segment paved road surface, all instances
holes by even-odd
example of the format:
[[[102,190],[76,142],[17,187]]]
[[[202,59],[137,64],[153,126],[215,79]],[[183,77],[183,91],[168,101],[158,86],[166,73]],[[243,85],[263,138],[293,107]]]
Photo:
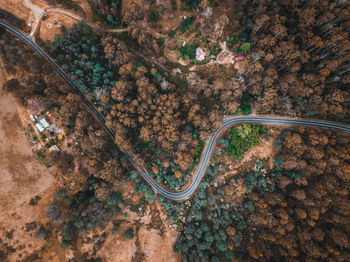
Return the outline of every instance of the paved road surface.
[[[350,126],[343,124],[330,122],[319,120],[313,120],[290,118],[271,116],[233,116],[224,120],[223,124],[210,139],[203,151],[201,160],[198,169],[194,175],[193,179],[188,187],[182,191],[176,192],[171,192],[160,185],[143,169],[138,166],[133,156],[127,150],[125,153],[127,157],[133,164],[136,169],[155,191],[166,198],[173,200],[179,201],[187,199],[195,192],[206,172],[207,167],[210,163],[211,155],[215,148],[216,142],[225,129],[231,126],[243,123],[251,123],[269,125],[299,125],[309,127],[325,128],[350,133]],[[104,118],[78,88],[72,83],[70,79],[56,63],[40,48],[32,41],[30,36],[27,36],[12,26],[0,20],[0,26],[4,27],[9,31],[19,37],[32,47],[37,53],[44,57],[47,61],[51,63],[57,72],[66,82],[70,86],[74,92],[80,96],[85,104],[112,137],[115,138],[115,132],[110,128],[106,126]]]

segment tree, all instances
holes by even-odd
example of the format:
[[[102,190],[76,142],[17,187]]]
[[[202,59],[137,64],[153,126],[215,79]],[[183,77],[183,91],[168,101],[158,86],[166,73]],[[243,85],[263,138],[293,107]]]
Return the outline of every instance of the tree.
[[[124,235],[125,238],[131,240],[134,236],[134,230],[131,228],[127,228],[129,229],[125,230]]]
[[[62,152],[60,155],[58,160],[57,163],[56,162],[58,168],[61,169],[62,173],[65,175],[74,171],[75,166],[74,162],[74,158],[72,155],[65,152]]]
[[[11,78],[13,79],[7,80],[4,84],[3,82],[2,89],[6,92],[7,92],[11,93],[20,88],[21,88],[21,86],[19,80],[15,78]]]

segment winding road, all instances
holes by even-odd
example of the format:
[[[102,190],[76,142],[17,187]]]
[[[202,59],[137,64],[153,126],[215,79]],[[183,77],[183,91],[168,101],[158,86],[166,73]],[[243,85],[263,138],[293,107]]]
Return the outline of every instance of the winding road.
[[[139,173],[157,193],[168,199],[179,201],[187,199],[195,192],[206,172],[206,170],[210,162],[212,154],[215,148],[216,142],[220,136],[228,127],[239,124],[246,123],[250,123],[268,125],[298,125],[302,126],[323,128],[341,131],[350,133],[350,126],[343,124],[319,120],[315,120],[291,118],[271,116],[250,116],[232,116],[225,119],[223,124],[211,137],[205,147],[202,156],[198,169],[194,175],[193,179],[188,187],[181,191],[173,192],[166,189],[155,181],[142,167],[138,166],[135,159],[130,152],[126,151],[124,152]],[[66,82],[72,89],[77,94],[81,97],[84,103],[93,114],[98,121],[107,131],[115,139],[115,132],[106,125],[104,117],[98,112],[94,106],[74,84],[59,66],[38,46],[34,43],[30,36],[26,35],[6,22],[0,20],[0,25],[23,40],[45,59],[52,64],[56,71]]]
[[[35,19],[35,23],[31,32],[28,36],[33,37],[39,26],[41,20],[43,16],[49,13],[60,13],[70,17],[79,21],[84,19],[81,17],[75,14],[70,12],[63,9],[53,8],[55,9],[43,9],[35,5],[29,0],[24,0],[24,4],[25,3],[27,7],[31,9],[34,15]],[[105,31],[109,32],[120,33],[125,32],[129,30],[129,28],[119,28],[115,29],[108,29]],[[92,23],[85,21],[86,24],[93,28],[96,26],[94,23]]]

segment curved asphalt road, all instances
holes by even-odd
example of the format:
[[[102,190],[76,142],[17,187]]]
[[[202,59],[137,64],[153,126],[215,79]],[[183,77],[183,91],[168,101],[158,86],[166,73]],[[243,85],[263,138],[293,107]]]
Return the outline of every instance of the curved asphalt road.
[[[216,141],[221,134],[230,126],[245,123],[249,123],[271,125],[299,125],[309,127],[325,128],[350,133],[350,127],[344,124],[328,122],[319,120],[312,120],[265,116],[233,116],[224,120],[223,124],[210,139],[206,146],[205,146],[199,166],[190,185],[182,191],[174,192],[169,191],[160,185],[143,169],[138,166],[133,156],[127,150],[125,153],[128,159],[132,162],[136,169],[155,191],[164,197],[173,200],[180,201],[189,198],[196,190],[205,174],[211,158],[212,153],[215,149]],[[105,128],[112,137],[115,138],[115,132],[110,128],[106,126],[104,118],[78,88],[74,85],[70,79],[56,63],[40,48],[27,36],[12,26],[0,20],[0,26],[2,26],[23,40],[28,44],[38,53],[54,66],[54,67],[57,72],[73,90],[77,94],[81,97],[83,101],[96,118]]]
[[[178,192],[171,192],[165,189],[161,186],[156,183],[152,182],[148,180],[149,175],[143,170],[141,172],[143,176],[149,184],[151,184],[156,191],[163,196],[169,199],[180,201],[189,198],[196,190],[200,184],[201,180],[204,176],[207,168],[210,162],[211,157],[212,153],[215,149],[216,141],[225,130],[227,128],[234,125],[245,123],[259,124],[272,125],[297,125],[309,127],[314,127],[323,128],[342,131],[345,132],[350,133],[350,126],[342,124],[328,122],[315,120],[308,120],[288,118],[280,117],[258,116],[233,116],[224,120],[224,124],[220,127],[210,139],[203,151],[201,161],[200,161],[198,170],[197,170],[191,183],[185,190]]]

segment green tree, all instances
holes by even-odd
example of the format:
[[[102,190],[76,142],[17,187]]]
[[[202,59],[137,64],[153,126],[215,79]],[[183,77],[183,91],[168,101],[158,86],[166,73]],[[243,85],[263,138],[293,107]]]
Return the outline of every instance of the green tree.
[[[252,46],[252,44],[248,42],[244,43],[243,43],[240,48],[240,52],[242,52],[244,54],[250,53],[249,52]]]
[[[247,124],[243,124],[233,128],[229,131],[230,135],[228,150],[228,151],[233,157],[238,158],[242,157],[245,151],[257,145],[259,141],[259,139],[261,135],[266,133],[267,129],[262,126]]]
[[[223,240],[219,240],[215,242],[215,245],[218,250],[222,251],[226,251],[227,249],[227,247],[226,242],[222,241]]]
[[[127,239],[131,240],[134,236],[134,232],[132,228],[128,228],[124,233],[124,237]]]
[[[157,11],[153,10],[150,12],[149,19],[149,20],[153,22],[157,22],[159,19],[159,13]]]

